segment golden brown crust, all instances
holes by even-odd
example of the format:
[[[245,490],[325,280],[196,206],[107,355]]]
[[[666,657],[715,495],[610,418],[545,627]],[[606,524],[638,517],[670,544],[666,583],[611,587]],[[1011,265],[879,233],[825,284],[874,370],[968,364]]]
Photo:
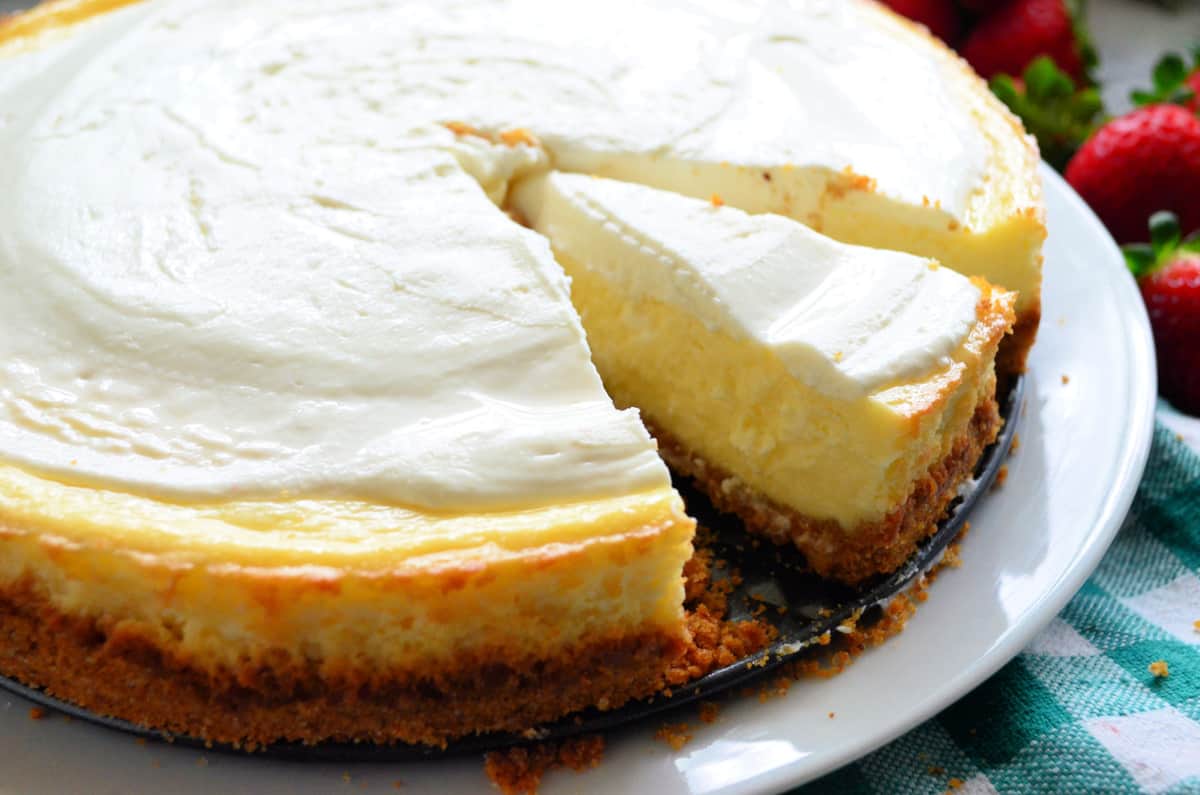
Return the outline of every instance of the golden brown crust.
[[[1018,375],[1026,371],[1028,355],[1036,339],[1041,317],[1041,309],[1039,304],[1023,312],[1018,316],[1011,332],[1001,343],[996,358],[996,367],[997,375],[1002,378]]]
[[[454,667],[415,672],[362,672],[360,676],[327,681],[316,664],[304,669],[292,664],[246,666],[218,677],[189,668],[153,638],[121,625],[62,613],[27,583],[0,590],[0,672],[86,709],[157,730],[250,748],[279,741],[314,743],[329,741],[407,742],[440,745],[453,738],[490,731],[520,732],[593,704],[613,709],[630,699],[649,695],[664,687],[666,668],[684,649],[685,639],[680,632],[652,629],[583,643],[550,660],[508,660],[503,649],[477,651],[459,658]]]
[[[504,795],[537,795],[543,775],[554,769],[565,767],[578,773],[599,765],[603,756],[605,742],[603,735],[586,735],[558,741],[527,746],[520,746],[489,752],[485,758],[485,772],[492,783]]]
[[[881,573],[895,571],[914,551],[918,543],[932,533],[963,480],[970,477],[983,449],[994,441],[1002,424],[995,398],[989,397],[978,405],[966,432],[954,441],[950,453],[915,482],[907,500],[879,521],[861,523],[848,533],[836,521],[815,519],[767,500],[727,473],[705,462],[647,420],[647,425],[658,441],[661,455],[676,472],[692,478],[719,510],[739,515],[748,530],[781,545],[792,543],[804,554],[811,568],[823,576],[854,584]]]

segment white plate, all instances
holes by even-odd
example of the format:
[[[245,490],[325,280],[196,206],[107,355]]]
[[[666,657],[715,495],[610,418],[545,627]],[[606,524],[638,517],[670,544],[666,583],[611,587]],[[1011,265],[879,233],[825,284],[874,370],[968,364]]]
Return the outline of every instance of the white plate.
[[[964,547],[962,568],[945,572],[903,634],[864,656],[844,674],[829,681],[801,681],[784,698],[727,700],[715,724],[701,726],[689,710],[671,719],[696,723],[695,737],[678,753],[652,738],[662,719],[611,735],[603,764],[586,774],[556,773],[546,778],[543,793],[579,792],[639,793],[652,786],[656,795],[774,792],[808,781],[879,747],[963,696],[1015,655],[1058,612],[1098,563],[1128,509],[1146,460],[1153,426],[1155,379],[1150,332],[1141,301],[1113,243],[1094,216],[1057,175],[1044,168],[1051,235],[1047,246],[1043,325],[1034,354],[1018,453],[1011,459],[1007,484],[980,504]],[[337,765],[289,764],[136,742],[126,735],[56,717],[32,722],[26,702],[0,695],[0,747],[5,751],[0,792],[78,792],[271,793],[394,792],[393,783],[402,780],[404,793],[491,792],[478,758],[404,765]]]

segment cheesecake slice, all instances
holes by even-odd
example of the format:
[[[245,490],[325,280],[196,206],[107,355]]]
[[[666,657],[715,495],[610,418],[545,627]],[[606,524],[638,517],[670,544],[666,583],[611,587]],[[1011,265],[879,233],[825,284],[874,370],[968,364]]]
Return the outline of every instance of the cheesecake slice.
[[[510,196],[515,212],[546,237],[572,280],[572,292],[605,385],[618,404],[638,407],[673,468],[696,479],[718,506],[739,514],[750,530],[799,548],[817,573],[852,583],[896,568],[927,535],[998,430],[994,361],[998,345],[1013,323],[1013,294],[913,255],[840,244],[790,219],[771,214],[759,215],[646,187],[583,175],[555,173],[522,181]]]

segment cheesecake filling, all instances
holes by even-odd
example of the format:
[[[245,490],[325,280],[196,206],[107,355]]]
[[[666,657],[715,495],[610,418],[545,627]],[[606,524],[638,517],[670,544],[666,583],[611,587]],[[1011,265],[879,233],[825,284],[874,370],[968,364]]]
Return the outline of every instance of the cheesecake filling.
[[[977,408],[991,400],[994,347],[1009,325],[1012,296],[918,257],[839,244],[787,218],[757,215],[648,188],[594,177],[557,173],[524,181],[510,195],[517,214],[550,239],[558,259],[572,279],[573,300],[582,317],[599,371],[618,405],[636,405],[672,451],[677,470],[689,471],[692,456],[727,475],[720,491],[745,489],[812,522],[836,522],[839,542],[883,521],[965,433]]]
[[[181,502],[309,497],[364,500],[436,511],[505,510],[665,488],[669,478],[635,412],[615,410],[597,375],[564,278],[543,238],[513,223],[499,207],[514,182],[551,168],[638,174],[653,182],[692,169],[683,192],[720,191],[724,169],[777,168],[777,185],[800,194],[854,168],[872,173],[878,193],[911,203],[934,202],[949,219],[962,218],[986,166],[987,146],[933,57],[894,35],[895,21],[861,3],[801,2],[561,4],[543,0],[396,4],[266,0],[251,3],[178,1],[136,4],[79,24],[43,48],[19,41],[0,52],[0,151],[5,152],[0,197],[0,460],[64,481]],[[916,333],[917,310],[940,302],[901,300],[911,318],[906,354],[868,337],[897,323],[882,286],[872,293],[878,318],[855,326],[814,312],[754,328],[749,318],[774,316],[773,296],[740,295],[736,315],[748,333],[770,335],[814,384],[832,394],[854,395],[944,355],[949,330]],[[880,274],[885,289],[932,296],[945,280]],[[755,238],[803,255],[813,243],[796,230],[760,232]],[[469,129],[528,134],[474,136]]]

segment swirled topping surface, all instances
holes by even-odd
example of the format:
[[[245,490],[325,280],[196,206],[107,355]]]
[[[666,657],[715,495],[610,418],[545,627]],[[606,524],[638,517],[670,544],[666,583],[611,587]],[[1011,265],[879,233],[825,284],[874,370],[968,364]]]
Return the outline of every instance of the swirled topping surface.
[[[877,11],[857,2],[429,2],[179,0],[141,4],[103,15],[41,45],[18,42],[0,54],[0,459],[70,480],[184,501],[302,494],[349,497],[442,510],[516,507],[663,487],[668,477],[635,413],[615,411],[596,374],[564,280],[544,238],[512,222],[499,206],[513,181],[542,171],[722,163],[834,172],[850,167],[875,179],[878,192],[914,203],[934,199],[951,218],[961,213],[985,166],[984,143],[939,76],[939,65]]]

